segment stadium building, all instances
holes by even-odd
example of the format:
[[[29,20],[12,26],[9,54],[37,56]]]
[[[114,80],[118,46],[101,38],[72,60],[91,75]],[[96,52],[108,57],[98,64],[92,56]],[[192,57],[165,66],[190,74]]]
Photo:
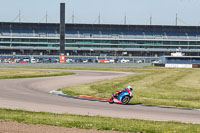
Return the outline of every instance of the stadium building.
[[[155,57],[158,56],[169,55],[177,49],[181,49],[181,52],[183,52],[188,56],[200,56],[200,26],[178,26],[156,25],[124,25],[102,24],[66,24],[65,37],[65,55],[72,55],[97,56],[101,55],[114,56],[151,56]],[[59,27],[59,23],[26,23],[0,22],[0,54],[19,55],[59,55],[59,49],[60,45],[59,42],[60,34]]]

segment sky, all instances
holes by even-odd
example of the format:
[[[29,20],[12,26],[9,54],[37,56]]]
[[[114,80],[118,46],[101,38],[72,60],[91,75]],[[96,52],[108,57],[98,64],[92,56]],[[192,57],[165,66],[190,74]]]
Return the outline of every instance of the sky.
[[[48,22],[59,22],[59,13],[60,3],[62,2],[66,3],[66,22],[72,22],[72,15],[74,12],[75,19],[75,23],[88,23],[93,24],[98,23],[98,17],[100,13],[101,19],[101,23],[106,24],[124,24],[124,16],[128,17],[127,18],[127,24],[135,24],[148,25],[150,22],[150,16],[152,16],[152,25],[175,25],[176,21],[176,12],[178,16],[178,25],[200,25],[200,0],[0,0],[0,22],[18,22],[17,17],[20,9],[21,15],[21,22],[45,22],[45,15],[47,11],[48,17]]]

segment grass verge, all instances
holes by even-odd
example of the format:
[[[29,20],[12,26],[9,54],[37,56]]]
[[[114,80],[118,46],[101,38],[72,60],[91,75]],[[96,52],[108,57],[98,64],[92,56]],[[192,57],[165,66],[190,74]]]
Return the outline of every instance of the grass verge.
[[[176,107],[191,108],[195,108],[200,109],[200,85],[199,87],[200,81],[200,69],[171,69],[159,68],[146,67],[142,68],[100,68],[100,70],[124,71],[129,72],[136,72],[136,74],[131,75],[124,77],[107,80],[102,81],[94,83],[86,84],[78,86],[66,87],[67,88],[58,89],[69,95],[75,96],[76,95],[86,95],[98,97],[108,98],[114,92],[130,85],[134,87],[133,93],[134,97],[132,98],[131,102],[136,104],[140,103],[150,105],[171,106]],[[94,70],[94,67],[89,69]]]
[[[41,124],[54,126],[71,127],[86,129],[108,130],[122,131],[131,132],[136,132],[141,131],[151,133],[161,133],[165,132],[170,133],[176,132],[177,133],[187,132],[198,133],[200,132],[200,125],[198,124],[189,124],[177,122],[159,122],[143,120],[131,119],[124,119],[107,117],[93,116],[81,115],[63,114],[59,114],[40,112],[35,112],[19,110],[1,109],[0,110],[0,119],[3,120],[9,120],[13,121],[22,122],[26,124]]]
[[[28,78],[41,77],[45,77],[56,76],[71,75],[75,73],[69,72],[65,72],[51,71],[47,71],[31,70],[27,70],[11,69],[0,69],[0,79],[8,79],[23,78]]]

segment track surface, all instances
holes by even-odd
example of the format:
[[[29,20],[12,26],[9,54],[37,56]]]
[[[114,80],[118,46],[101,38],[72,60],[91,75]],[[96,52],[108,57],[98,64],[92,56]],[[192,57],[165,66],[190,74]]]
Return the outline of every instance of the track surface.
[[[111,105],[107,103],[103,102],[82,100],[78,99],[57,96],[55,95],[49,94],[49,91],[68,86],[77,85],[98,81],[111,78],[128,75],[132,73],[114,72],[90,71],[68,70],[55,70],[60,71],[75,72],[76,75],[65,76],[55,77],[35,78],[23,79],[6,79],[0,80],[0,108],[21,109],[35,111],[40,111],[58,113],[67,113],[89,115],[96,115],[116,117],[125,118],[134,118],[147,120],[166,121],[176,121],[190,123],[200,123],[200,110],[181,109],[162,107],[151,106],[139,105],[123,105],[115,104]]]

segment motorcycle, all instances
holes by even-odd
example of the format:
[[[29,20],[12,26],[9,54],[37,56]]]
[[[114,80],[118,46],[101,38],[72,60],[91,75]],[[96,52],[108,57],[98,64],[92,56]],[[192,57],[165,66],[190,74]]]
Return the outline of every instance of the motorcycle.
[[[124,91],[122,92],[118,95],[117,91],[114,95],[113,93],[110,99],[109,98],[109,102],[110,104],[117,103],[124,104],[128,104],[131,99],[133,96],[132,92],[130,91]]]

